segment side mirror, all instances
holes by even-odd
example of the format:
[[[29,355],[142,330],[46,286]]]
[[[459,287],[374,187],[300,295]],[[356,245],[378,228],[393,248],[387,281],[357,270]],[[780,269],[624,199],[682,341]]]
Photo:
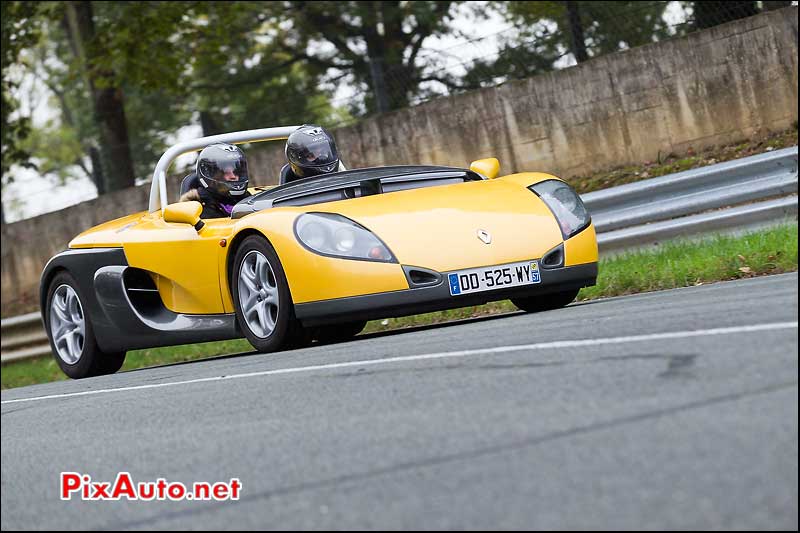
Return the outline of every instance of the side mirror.
[[[500,168],[499,160],[495,158],[487,158],[474,161],[470,164],[470,170],[483,175],[490,179],[494,179],[498,176]]]
[[[205,224],[200,218],[203,208],[201,203],[196,201],[189,201],[187,202],[181,202],[167,205],[164,210],[164,218],[165,222],[191,224],[198,232]]]

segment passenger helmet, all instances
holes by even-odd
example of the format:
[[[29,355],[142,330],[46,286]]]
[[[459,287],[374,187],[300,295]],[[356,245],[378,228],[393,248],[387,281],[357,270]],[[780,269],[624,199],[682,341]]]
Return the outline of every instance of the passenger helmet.
[[[324,128],[316,125],[303,125],[288,136],[285,150],[286,156],[293,173],[300,178],[304,178],[337,171],[339,166],[339,156],[334,139]]]

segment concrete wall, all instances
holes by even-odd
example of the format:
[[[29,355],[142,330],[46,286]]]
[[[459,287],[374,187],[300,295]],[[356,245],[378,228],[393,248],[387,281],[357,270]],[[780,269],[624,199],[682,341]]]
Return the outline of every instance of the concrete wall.
[[[566,177],[656,158],[660,154],[739,140],[759,130],[787,130],[798,117],[798,7],[791,7],[705,30],[683,38],[637,48],[587,61],[581,65],[492,88],[435,100],[416,107],[386,114],[335,131],[337,142],[349,167],[391,164],[428,163],[461,166],[481,157],[498,156],[504,172],[544,169]],[[283,159],[280,146],[258,157],[266,168],[279,168]]]
[[[660,154],[740,140],[758,131],[788,129],[798,118],[798,12],[795,6],[698,32],[686,37],[601,57],[575,67],[471,93],[434,100],[423,105],[378,116],[334,131],[346,164],[351,168],[391,164],[423,163],[464,166],[474,159],[492,156],[500,158],[503,172],[540,169],[567,177],[656,158]],[[41,269],[49,257],[64,248],[74,235],[98,223],[146,208],[150,185],[119,192],[56,212],[2,227],[2,304],[4,316],[26,310],[36,289]],[[256,184],[274,183],[284,161],[281,142],[249,152],[249,162]],[[253,124],[254,128],[272,125]]]

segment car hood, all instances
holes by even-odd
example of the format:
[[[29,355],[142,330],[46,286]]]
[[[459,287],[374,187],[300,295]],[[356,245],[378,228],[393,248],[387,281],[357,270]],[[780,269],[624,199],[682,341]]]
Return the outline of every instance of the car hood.
[[[476,181],[382,194],[306,207],[306,212],[323,212],[341,214],[359,223],[383,240],[402,264],[429,268],[440,272],[476,266],[492,265],[540,257],[563,241],[559,227],[548,207],[532,192],[520,184],[499,179],[495,180]],[[487,232],[491,239],[488,244],[479,238],[478,232]]]

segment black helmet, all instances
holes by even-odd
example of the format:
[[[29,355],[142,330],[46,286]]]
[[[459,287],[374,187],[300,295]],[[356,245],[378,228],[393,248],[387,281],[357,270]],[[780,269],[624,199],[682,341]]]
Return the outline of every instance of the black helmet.
[[[234,145],[226,143],[216,143],[208,146],[201,151],[196,163],[196,173],[201,185],[219,199],[228,202],[236,202],[246,194],[249,179],[246,158],[241,149]]]
[[[288,136],[285,150],[286,156],[293,173],[300,178],[304,178],[337,171],[339,164],[339,156],[334,139],[324,128],[314,125],[303,125]]]

